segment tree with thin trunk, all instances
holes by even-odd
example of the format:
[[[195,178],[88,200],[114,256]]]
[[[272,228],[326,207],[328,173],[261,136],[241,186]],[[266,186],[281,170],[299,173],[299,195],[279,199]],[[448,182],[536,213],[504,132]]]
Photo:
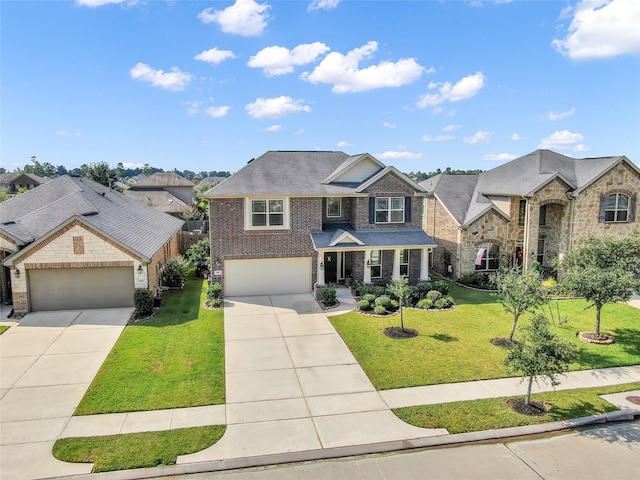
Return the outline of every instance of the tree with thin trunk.
[[[518,320],[523,314],[544,304],[548,301],[547,293],[542,284],[542,280],[538,271],[534,269],[530,269],[524,272],[518,268],[514,268],[497,274],[493,281],[495,287],[497,291],[494,295],[497,297],[498,301],[503,307],[505,312],[513,315],[513,322],[509,338],[509,342],[513,342]]]
[[[407,303],[410,290],[407,277],[400,276],[398,277],[392,277],[392,281],[387,287],[388,292],[392,295],[398,298],[402,331],[406,332],[404,325],[403,316],[403,306]]]
[[[537,377],[542,376],[547,377],[553,386],[559,385],[556,375],[567,372],[571,363],[577,360],[578,356],[575,346],[565,341],[551,330],[550,321],[540,313],[535,313],[530,324],[522,329],[523,333],[521,341],[512,347],[503,361],[509,374],[519,374],[527,378],[527,389],[526,404],[531,406],[531,392],[534,379],[537,383]]]
[[[636,279],[640,272],[640,230],[636,230],[632,235],[621,237],[617,236],[587,237],[580,243],[578,247],[567,255],[562,263],[564,271],[560,283],[565,290],[578,297],[584,298],[596,309],[595,336],[601,339],[601,317],[602,309],[605,304],[628,301],[634,291],[640,291],[640,280]]]

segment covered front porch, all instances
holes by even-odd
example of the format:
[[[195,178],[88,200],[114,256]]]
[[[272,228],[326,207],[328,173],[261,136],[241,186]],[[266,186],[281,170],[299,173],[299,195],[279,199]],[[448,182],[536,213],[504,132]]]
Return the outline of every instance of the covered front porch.
[[[355,230],[348,228],[337,228],[332,230],[312,231],[311,235],[314,247],[318,255],[316,265],[316,285],[321,287],[331,283],[336,284],[348,283],[358,280],[366,284],[388,284],[392,277],[406,276],[412,284],[430,279],[429,268],[432,251],[436,244],[424,231],[403,229]]]

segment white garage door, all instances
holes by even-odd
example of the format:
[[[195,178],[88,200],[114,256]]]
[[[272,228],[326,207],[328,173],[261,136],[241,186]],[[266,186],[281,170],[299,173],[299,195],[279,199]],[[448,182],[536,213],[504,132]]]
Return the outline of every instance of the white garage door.
[[[49,310],[64,310],[121,307],[133,307],[134,283],[133,267],[109,267],[105,268],[42,269],[36,269],[28,270],[29,290],[32,311]]]
[[[274,294],[302,293],[311,291],[311,257],[297,257],[295,258],[261,259],[241,260],[227,260],[224,265],[225,291],[225,296],[240,296]]]

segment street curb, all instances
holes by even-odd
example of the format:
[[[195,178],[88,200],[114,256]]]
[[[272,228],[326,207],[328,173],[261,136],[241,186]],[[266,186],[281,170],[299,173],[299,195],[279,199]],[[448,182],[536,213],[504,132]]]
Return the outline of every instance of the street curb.
[[[640,409],[625,409],[617,411],[569,420],[545,423],[541,424],[448,435],[427,437],[398,441],[296,452],[230,459],[154,467],[99,473],[75,475],[49,478],[51,480],[132,480],[211,472],[219,472],[240,469],[261,467],[375,454],[405,450],[469,444],[479,442],[490,442],[517,437],[561,431],[591,425],[633,420],[640,415]]]

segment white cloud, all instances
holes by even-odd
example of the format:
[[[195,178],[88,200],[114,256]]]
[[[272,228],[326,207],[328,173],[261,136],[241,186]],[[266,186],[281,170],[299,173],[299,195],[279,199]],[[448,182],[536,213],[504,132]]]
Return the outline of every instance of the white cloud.
[[[517,141],[521,140],[522,138],[520,134],[518,133],[513,133],[511,137],[512,140]]]
[[[587,149],[582,145],[576,145],[584,139],[583,135],[579,133],[573,133],[566,130],[561,131],[557,131],[547,137],[543,138],[538,147],[540,149],[561,150],[565,150],[573,148]]]
[[[580,145],[576,145],[572,150],[578,152],[584,152],[589,150],[590,149],[586,146],[582,144],[578,144]]]
[[[435,83],[431,82],[428,86],[429,90],[438,89],[437,93],[423,95],[418,98],[417,105],[420,108],[425,108],[431,106],[435,106],[445,102],[455,102],[473,97],[484,87],[485,78],[481,71],[474,74],[463,78],[454,85],[449,82],[441,83]]]
[[[483,142],[488,142],[493,134],[493,132],[482,131],[478,131],[471,137],[466,137],[462,140],[466,143],[471,144],[475,144]]]
[[[123,168],[126,169],[130,169],[143,168],[144,166],[144,164],[140,163],[124,162],[123,164]]]
[[[333,9],[337,7],[341,0],[312,0],[308,7],[308,11],[319,10],[323,9],[328,10]]]
[[[640,3],[636,0],[584,0],[575,6],[574,15],[565,37],[560,39],[554,39],[552,43],[553,47],[564,56],[577,60],[586,60],[602,58],[610,58],[627,54],[640,55]]]
[[[281,75],[291,73],[295,66],[303,65],[315,61],[316,58],[330,50],[328,46],[320,42],[315,42],[310,44],[302,44],[297,46],[292,50],[278,46],[272,46],[264,48],[255,55],[251,57],[247,65],[253,68],[261,68],[266,75],[271,76]]]
[[[389,122],[385,122],[384,121],[383,126],[387,128],[392,129],[396,128],[397,125]]]
[[[202,103],[203,102],[197,101],[188,101],[184,103],[187,105],[187,113],[190,115],[195,115],[199,113],[199,109]]]
[[[303,104],[303,100],[294,100],[290,97],[286,96],[282,96],[274,98],[257,98],[255,102],[247,104],[245,108],[249,116],[256,119],[267,118],[279,118],[291,113],[300,112],[298,111],[310,112],[311,108],[308,106]]]
[[[136,0],[76,0],[76,4],[80,6],[84,6],[94,8],[102,6],[109,4],[115,4],[126,3],[132,5],[136,3]]]
[[[395,159],[400,160],[417,160],[423,158],[425,154],[419,153],[413,153],[406,151],[388,151],[376,154],[375,157],[381,160]]]
[[[450,135],[440,135],[434,136],[428,135],[424,135],[422,138],[423,141],[428,142],[440,142],[445,141],[452,140],[454,137]]]
[[[223,10],[215,10],[212,8],[208,8],[202,11],[197,17],[205,23],[217,23],[223,32],[245,36],[260,36],[266,27],[268,18],[267,11],[271,6],[267,4],[260,4],[252,0],[236,0],[235,4]]]
[[[451,132],[459,128],[460,126],[455,124],[451,124],[443,128],[443,131],[446,132]]]
[[[81,132],[68,132],[64,130],[59,130],[55,132],[55,135],[59,136],[70,137],[78,137],[82,135]]]
[[[235,54],[229,50],[221,50],[215,47],[204,51],[198,54],[194,57],[197,60],[199,60],[216,65],[222,62],[227,59],[232,58],[236,58]]]
[[[342,148],[351,146],[351,143],[350,143],[346,141],[342,141],[338,142],[337,146]]]
[[[333,84],[332,92],[337,93],[358,92],[387,87],[397,87],[411,83],[416,80],[422,75],[424,68],[418,64],[414,58],[401,59],[396,62],[384,61],[359,70],[359,62],[372,57],[378,46],[377,42],[371,41],[365,45],[350,51],[346,55],[336,52],[330,52],[311,73],[305,72],[300,78],[315,83],[324,83]]]
[[[558,112],[558,113],[551,111],[546,114],[544,118],[550,121],[555,121],[563,119],[571,116],[575,114],[576,110],[576,108],[575,107],[565,112]]]
[[[231,107],[229,106],[209,106],[205,111],[206,114],[212,117],[216,118],[220,118],[226,116]]]
[[[264,129],[265,131],[270,132],[277,132],[282,130],[283,129],[282,125],[275,124],[273,125],[268,127]]]
[[[501,153],[499,154],[488,154],[482,157],[483,160],[490,161],[509,161],[514,159],[517,158],[516,155],[511,154],[507,153]]]
[[[130,75],[132,79],[147,82],[154,86],[173,91],[181,91],[189,84],[192,78],[191,74],[185,72],[181,72],[177,67],[172,67],[170,72],[166,72],[159,70],[152,69],[149,65],[140,62],[130,69]]]

